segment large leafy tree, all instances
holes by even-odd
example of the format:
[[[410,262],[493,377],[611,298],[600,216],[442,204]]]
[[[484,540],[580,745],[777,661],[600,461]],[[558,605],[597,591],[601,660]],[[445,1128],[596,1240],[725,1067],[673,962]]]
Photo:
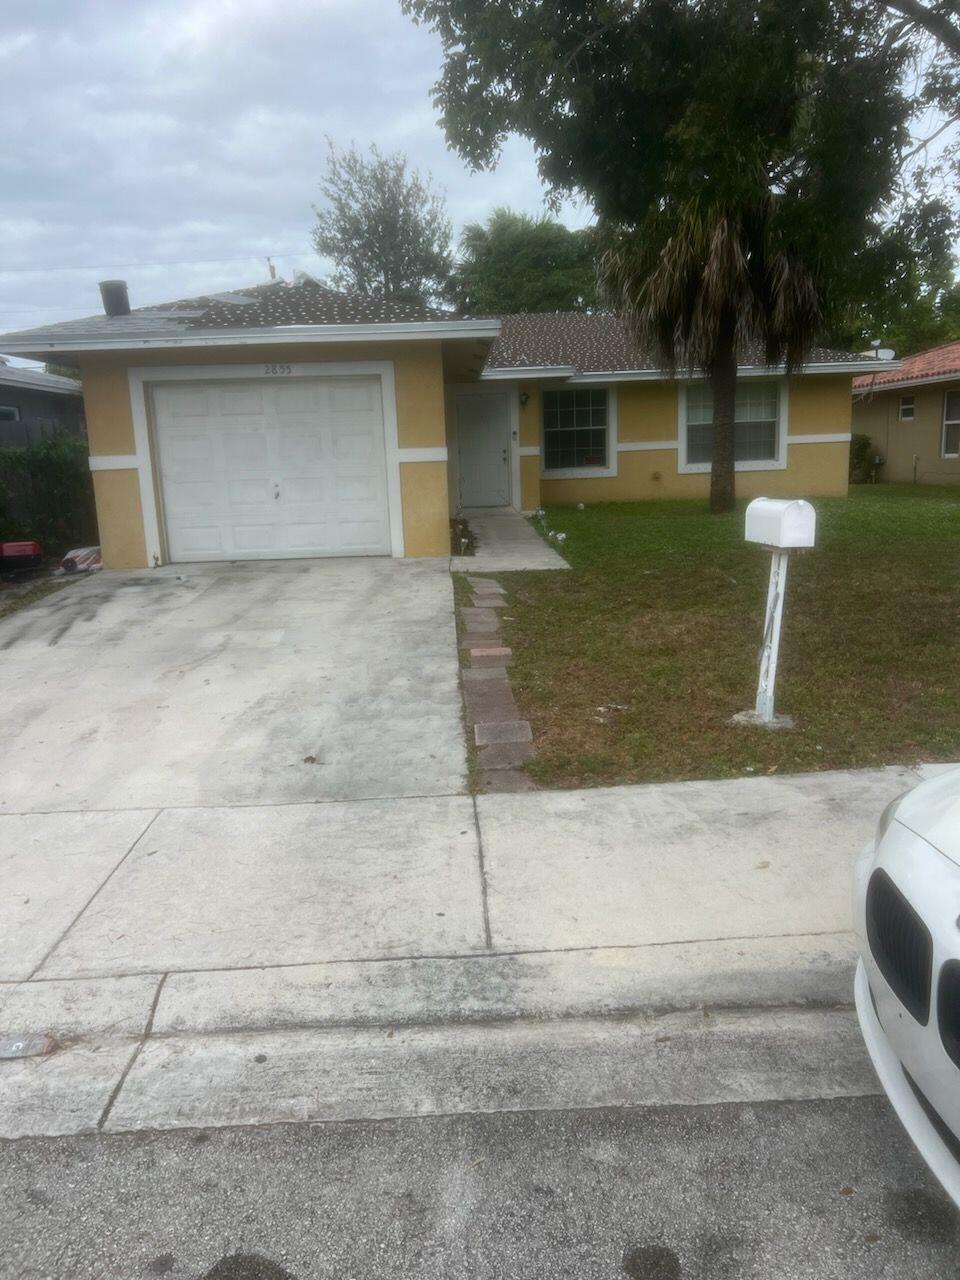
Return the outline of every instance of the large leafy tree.
[[[534,218],[502,207],[494,210],[485,223],[467,224],[460,239],[460,253],[452,279],[452,294],[460,310],[475,314],[580,310],[588,307],[595,301],[596,285],[595,251],[590,232],[571,230],[549,217]]]
[[[442,194],[431,189],[430,179],[408,169],[406,157],[400,153],[385,155],[374,144],[366,157],[353,146],[340,153],[328,139],[327,168],[320,184],[324,203],[315,209],[317,220],[312,234],[315,249],[335,263],[330,282],[335,288],[386,299],[431,301],[440,297],[447,287],[451,268],[451,228]]]
[[[640,341],[654,343],[665,366],[705,371],[713,387],[712,509],[728,510],[734,502],[735,402],[738,352],[755,345],[765,361],[797,367],[847,296],[854,260],[881,221],[907,138],[908,105],[901,89],[904,54],[887,36],[886,12],[861,0],[567,0],[403,0],[405,9],[440,33],[446,58],[436,94],[448,140],[477,168],[495,163],[503,138],[513,131],[533,140],[543,177],[555,193],[580,192],[593,202],[607,244],[601,271],[607,292]]]

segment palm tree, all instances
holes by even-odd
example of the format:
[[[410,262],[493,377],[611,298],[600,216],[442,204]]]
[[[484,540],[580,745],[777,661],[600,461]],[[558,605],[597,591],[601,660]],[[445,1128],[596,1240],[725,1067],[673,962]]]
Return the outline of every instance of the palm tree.
[[[735,502],[735,412],[738,354],[748,349],[761,350],[768,365],[785,364],[788,372],[801,365],[824,321],[824,306],[815,268],[805,262],[780,223],[777,196],[761,192],[749,205],[726,207],[699,196],[671,209],[661,202],[634,228],[606,228],[599,266],[600,287],[640,345],[653,348],[668,371],[683,367],[690,373],[701,372],[709,379],[713,400],[710,509],[715,512],[731,511]]]

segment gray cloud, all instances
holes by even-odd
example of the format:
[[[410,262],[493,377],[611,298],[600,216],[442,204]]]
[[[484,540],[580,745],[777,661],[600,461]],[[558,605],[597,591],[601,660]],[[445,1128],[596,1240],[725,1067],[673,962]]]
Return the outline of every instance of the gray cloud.
[[[328,133],[337,144],[377,142],[386,149],[404,149],[414,164],[445,187],[455,228],[482,217],[498,202],[539,213],[544,199],[531,148],[511,140],[496,171],[473,176],[446,148],[429,95],[440,68],[439,42],[400,14],[398,0],[149,0],[38,0],[0,36],[0,64],[5,96],[5,139],[0,158],[0,332],[90,313],[99,305],[95,282],[108,272],[128,278],[135,305],[238,286],[265,278],[268,253],[286,275],[298,268],[322,272],[324,265],[309,248],[312,211]],[[589,211],[572,205],[563,211],[570,225],[585,225]]]

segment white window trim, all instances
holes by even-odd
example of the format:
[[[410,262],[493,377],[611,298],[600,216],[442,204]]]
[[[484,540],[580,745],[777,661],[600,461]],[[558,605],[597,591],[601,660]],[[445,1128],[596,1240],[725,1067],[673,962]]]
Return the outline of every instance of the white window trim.
[[[594,385],[591,389],[604,390],[607,395],[607,465],[603,467],[582,467],[551,469],[545,467],[545,453],[542,391],[547,390],[572,391],[576,389],[562,385],[541,387],[540,412],[540,454],[541,458],[540,475],[541,480],[559,480],[615,477],[618,473],[617,400],[615,384]]]
[[[12,418],[4,419],[2,421],[17,422],[23,421],[22,420],[21,410],[19,406],[12,405],[0,404],[0,411],[6,410],[10,412],[14,415]]]
[[[392,558],[404,557],[403,521],[400,467],[405,451],[399,448],[393,361],[324,362],[283,364],[291,371],[282,375],[268,373],[277,366],[274,362],[261,360],[254,364],[149,366],[128,368],[128,382],[136,452],[135,461],[138,478],[148,564],[157,566],[166,562],[161,535],[162,516],[159,485],[154,479],[148,395],[152,384],[163,382],[246,380],[271,382],[330,376],[380,376],[386,460],[388,513]]]
[[[956,425],[960,419],[947,419],[947,405],[950,392],[946,391],[943,396],[941,442],[941,457],[945,459],[954,459],[960,457],[960,450],[953,452],[947,452],[946,447],[946,431],[948,425]]]
[[[898,421],[903,422],[911,422],[915,421],[915,396],[912,394],[901,394],[898,399]],[[909,399],[909,414],[904,413],[905,403]]]
[[[787,377],[779,377],[771,380],[776,382],[778,390],[777,449],[775,458],[766,460],[735,462],[735,472],[785,470],[788,464],[787,457],[789,419],[789,386]],[[678,474],[708,474],[711,470],[712,463],[691,463],[687,461],[687,383],[680,383],[678,390]]]

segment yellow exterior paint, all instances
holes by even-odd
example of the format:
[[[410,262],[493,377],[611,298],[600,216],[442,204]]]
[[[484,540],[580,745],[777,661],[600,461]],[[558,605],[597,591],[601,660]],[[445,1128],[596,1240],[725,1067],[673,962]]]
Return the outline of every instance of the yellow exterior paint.
[[[635,382],[621,384],[616,387],[618,439],[621,443],[640,442],[673,441],[677,438],[678,415],[678,386],[676,382]]]
[[[853,431],[869,435],[874,450],[884,457],[886,463],[880,473],[882,479],[893,482],[913,482],[916,467],[916,482],[943,485],[960,485],[960,458],[942,457],[944,398],[947,391],[960,391],[960,380],[924,386],[906,387],[876,393],[857,400],[853,407]],[[900,398],[903,394],[914,397],[914,419],[902,423],[899,418]]]
[[[442,344],[438,341],[394,343],[272,346],[259,352],[251,347],[181,349],[123,353],[90,353],[80,358],[91,455],[129,455],[135,452],[127,367],[261,364],[267,350],[270,363],[312,363],[393,362],[395,377],[398,438],[401,448],[442,448],[448,444]],[[710,478],[704,473],[679,475],[677,448],[620,452],[617,456],[617,475],[599,478],[543,479],[540,456],[520,456],[520,507],[530,511],[540,504],[706,497]],[[455,461],[400,462],[400,480],[405,551],[408,556],[442,556],[449,553],[449,496],[457,492]],[[848,447],[842,443],[789,444],[787,469],[737,472],[739,494],[778,496],[840,494],[846,492]],[[100,471],[94,479],[105,564],[111,567],[138,567],[147,561],[136,471]],[[615,386],[619,443],[675,442],[678,430],[678,383],[665,380],[625,382]],[[850,430],[850,377],[841,375],[790,378],[788,435],[834,434]],[[509,394],[527,397],[519,407],[519,448],[540,448],[542,385],[534,381],[504,385]]]
[[[364,361],[392,361],[394,368],[398,440],[400,448],[444,447],[446,440],[442,354],[440,341],[418,342],[273,346],[259,351],[252,347],[180,349],[117,353],[91,353],[81,356],[80,364],[91,456],[128,455],[135,454],[134,428],[129,397],[128,367],[262,364],[267,351],[270,363],[334,363]],[[437,555],[449,552],[446,479],[442,486],[444,513],[441,532],[436,510],[436,467],[444,464],[410,463],[411,474],[402,491],[411,495],[411,510],[404,499],[403,521],[407,555]],[[146,565],[145,538],[138,497],[135,517],[131,505],[118,504],[110,497],[118,486],[94,483],[105,566],[116,568]],[[423,480],[413,478],[419,468],[427,468]],[[136,482],[136,473],[98,473],[131,475]]]
[[[400,463],[405,555],[409,557],[445,556],[450,554],[450,533],[446,462]]]
[[[116,569],[142,568],[147,564],[147,559],[137,470],[94,470],[92,478],[100,533],[101,551],[104,567]]]

